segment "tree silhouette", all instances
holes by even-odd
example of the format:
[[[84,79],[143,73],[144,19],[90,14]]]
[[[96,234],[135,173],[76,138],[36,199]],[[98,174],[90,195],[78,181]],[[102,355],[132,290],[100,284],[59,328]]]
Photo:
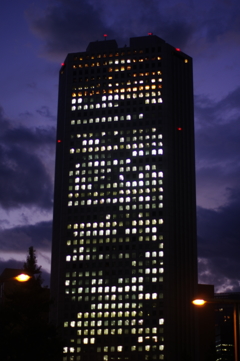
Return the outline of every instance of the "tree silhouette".
[[[41,270],[41,266],[37,266],[37,262],[36,253],[35,249],[31,246],[30,248],[29,246],[29,254],[28,254],[26,262],[24,262],[23,268],[26,273],[28,274],[41,284],[42,284]]]

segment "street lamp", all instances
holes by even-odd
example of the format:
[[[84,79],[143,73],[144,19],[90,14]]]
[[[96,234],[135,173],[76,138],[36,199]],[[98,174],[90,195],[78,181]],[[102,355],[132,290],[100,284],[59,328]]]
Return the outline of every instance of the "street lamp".
[[[27,274],[22,273],[18,275],[13,278],[19,282],[24,282],[28,281],[31,277]]]
[[[234,360],[236,361],[240,361],[239,358],[239,311],[238,306],[240,302],[240,300],[229,299],[219,298],[214,298],[212,299],[193,299],[192,303],[197,306],[203,306],[207,303],[216,304],[232,304],[234,309],[233,312],[234,334]]]
[[[0,276],[0,304],[3,304],[6,300],[6,296],[7,294],[11,294],[16,288],[20,287],[21,282],[22,283],[26,283],[31,277],[29,274],[25,273],[25,271],[21,269],[14,269],[6,268]]]
[[[207,301],[203,299],[196,299],[192,301],[193,304],[198,306],[202,306],[202,305],[206,304]]]

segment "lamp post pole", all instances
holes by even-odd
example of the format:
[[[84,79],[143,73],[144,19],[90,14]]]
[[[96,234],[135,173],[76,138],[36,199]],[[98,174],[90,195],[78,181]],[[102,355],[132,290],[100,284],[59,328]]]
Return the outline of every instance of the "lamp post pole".
[[[236,301],[234,304],[233,320],[234,322],[234,342],[235,348],[234,346],[235,361],[239,361],[239,307],[238,307],[239,305]]]

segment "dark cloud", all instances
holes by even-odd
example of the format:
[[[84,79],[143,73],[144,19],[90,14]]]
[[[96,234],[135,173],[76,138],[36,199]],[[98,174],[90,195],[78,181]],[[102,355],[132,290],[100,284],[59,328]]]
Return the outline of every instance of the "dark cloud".
[[[130,1],[118,0],[112,2],[108,0],[73,0],[69,1],[60,0],[49,5],[43,10],[32,8],[28,11],[27,15],[32,31],[43,40],[44,54],[51,58],[56,59],[64,58],[68,52],[84,51],[90,41],[102,40],[104,32],[119,42],[119,46],[123,46],[128,41],[129,37],[145,35],[149,32],[156,34],[171,44],[183,48],[194,41],[198,42],[200,38],[211,43],[220,36],[230,33],[233,39],[235,33],[240,33],[240,10],[240,6],[237,0],[229,2],[219,2],[215,4],[214,0],[209,1],[207,7],[205,2],[188,4],[180,1],[171,1],[167,2],[152,0],[134,0]]]
[[[217,38],[222,35],[229,32],[235,32],[240,33],[240,6],[239,1],[235,0],[230,1],[212,1],[212,6],[209,7],[205,21],[203,25],[206,29],[206,35],[209,41],[214,42],[212,41],[217,41]]]
[[[112,29],[118,29],[116,37],[120,44],[124,41],[128,41],[130,37],[145,35],[151,32],[160,37],[170,44],[180,47],[185,46],[192,34],[192,26],[187,17],[188,7],[182,3],[174,3],[169,9],[165,3],[154,0],[147,1],[145,0],[141,0],[125,1],[124,4],[121,0],[113,3],[112,8],[106,0],[102,0],[105,6],[102,15],[111,28]],[[177,17],[172,14],[178,13]]]
[[[68,52],[84,51],[89,43],[96,40],[103,40],[103,34],[107,33],[110,38],[114,38],[119,42],[119,46],[123,46],[126,41],[128,42],[129,37],[145,35],[149,32],[153,32],[163,38],[168,42],[182,46],[186,43],[191,34],[192,26],[186,19],[178,17],[177,19],[161,10],[159,3],[153,0],[149,1],[139,1],[139,0],[109,3],[103,1],[91,1],[83,0],[80,2],[76,0],[69,1],[61,0],[41,11],[32,8],[28,13],[28,19],[33,32],[44,41],[44,54],[54,59],[64,58]]]
[[[165,24],[165,27],[164,25],[159,29],[159,33],[164,35],[162,37],[169,43],[178,47],[183,48],[185,47],[190,37],[190,34],[192,34],[192,26],[186,22],[182,21],[173,21],[175,22]],[[158,32],[158,29],[155,30]]]
[[[42,116],[43,117],[48,119],[46,120],[51,120],[56,122],[56,115],[54,115],[52,114],[50,108],[46,106],[42,106],[42,107],[36,110],[36,112]]]
[[[199,96],[195,96],[195,113],[198,127],[202,127],[206,130],[206,127],[213,127],[217,126],[221,124],[228,123],[233,120],[239,119],[240,101],[240,86],[232,91],[226,96],[222,100],[214,101],[203,95]]]
[[[220,161],[222,166],[225,167],[227,163],[231,164],[235,168],[239,164],[240,160],[240,144],[239,140],[240,124],[240,115],[235,119],[226,124],[221,124],[219,121],[219,124],[215,126],[212,124],[201,129],[196,131],[196,153],[197,159],[201,162],[206,160],[210,166],[211,165],[215,164]]]
[[[236,291],[236,289],[240,290],[240,265],[239,261],[240,245],[240,225],[239,221],[240,207],[240,188],[238,189],[229,189],[229,201],[227,205],[220,207],[216,210],[208,210],[199,207],[197,212],[198,228],[198,254],[200,259],[199,266],[199,276],[201,282],[205,280],[208,282],[212,279],[217,288],[226,287],[227,284],[229,288],[233,287]]]
[[[240,123],[239,109],[240,99],[238,104],[236,98],[239,91],[235,91],[229,96],[217,103],[212,103],[208,106],[209,112],[205,109],[202,103],[201,108],[197,104],[197,115],[198,121],[196,133],[196,171],[197,193],[198,204],[206,208],[216,208],[222,204],[228,204],[230,195],[229,189],[239,189],[240,169],[240,145],[239,141]],[[223,112],[228,107],[229,112]],[[205,103],[208,104],[208,99]],[[208,116],[211,112],[211,117]]]
[[[0,150],[0,203],[3,208],[9,208],[18,207],[23,205],[34,206],[38,206],[44,208],[50,208],[52,204],[51,200],[52,196],[52,187],[51,180],[40,160],[36,156],[29,153],[16,146],[12,146],[10,150],[5,150],[1,145]]]
[[[5,268],[22,269],[23,267],[23,262],[15,260],[16,259],[11,259],[7,260],[7,261],[0,258],[0,274],[2,274],[2,272],[3,272]]]
[[[208,258],[204,259],[199,257],[198,265],[199,283],[202,284],[210,284],[214,285],[215,292],[240,292],[240,283],[238,275],[239,269],[238,264],[232,264],[232,259],[228,259],[224,258],[212,259]],[[232,268],[235,272],[228,272]]]
[[[29,89],[34,89],[34,91],[37,87],[37,86],[36,82],[32,81],[33,82],[28,82],[30,83],[26,84]]]
[[[29,112],[30,111],[27,111],[19,113],[19,117],[24,120],[28,119],[32,119],[33,117],[33,113]]]
[[[238,187],[240,172],[240,144],[239,140],[240,128],[240,87],[233,91],[224,98],[217,102],[211,101],[205,97],[197,97],[195,106],[196,120],[196,158],[197,178],[198,192],[200,193],[203,189],[208,190],[213,188],[217,189],[221,187],[222,196],[226,197],[226,183],[230,187]]]
[[[28,13],[28,18],[31,24],[31,30],[45,41],[45,52],[53,58],[61,56],[65,58],[67,52],[81,51],[85,51],[86,47],[90,41],[96,40],[100,40],[105,32],[109,30],[107,26],[103,22],[99,16],[99,12],[95,10],[93,5],[86,0],[78,1],[77,0],[67,1],[62,0],[55,4],[46,8],[39,15],[39,9],[32,9]]]
[[[199,276],[200,282],[210,283],[215,284],[216,290],[223,291],[240,291],[240,265],[239,261],[240,243],[240,226],[239,222],[240,206],[240,188],[239,184],[240,172],[240,145],[239,141],[240,125],[240,88],[237,88],[219,101],[213,101],[206,97],[197,97],[196,102],[196,116],[197,120],[196,141],[197,177],[198,193],[205,192],[206,203],[215,203],[215,209],[206,209],[199,207],[197,217],[198,222]],[[218,207],[219,203],[223,206]]]
[[[33,129],[22,126],[19,126],[15,128],[9,127],[7,131],[1,137],[2,141],[3,141],[7,144],[11,145],[11,143],[15,145],[16,146],[20,146],[25,148],[34,147],[36,148],[42,146],[47,145],[51,145],[54,143],[55,137],[55,129],[53,128],[47,129],[35,128]]]
[[[41,151],[44,147],[53,148],[55,136],[55,129],[40,129],[38,128],[32,129],[21,126],[12,127],[4,117],[3,113],[1,113],[0,120],[1,131],[0,140],[0,205],[4,208],[8,209],[23,206],[23,205],[41,207],[41,208],[50,209],[52,205],[52,180],[46,169],[44,164],[37,153]]]
[[[3,252],[11,252],[14,250],[15,253],[19,253],[28,252],[29,247],[32,246],[37,250],[48,251],[50,252],[51,245],[52,223],[51,221],[45,222],[40,222],[33,225],[29,225],[19,226],[12,228],[8,229],[0,230],[0,250]]]

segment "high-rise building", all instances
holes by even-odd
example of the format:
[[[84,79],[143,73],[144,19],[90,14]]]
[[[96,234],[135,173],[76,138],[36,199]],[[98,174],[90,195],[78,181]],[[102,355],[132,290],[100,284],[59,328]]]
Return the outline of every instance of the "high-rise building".
[[[197,286],[194,142],[192,59],[178,49],[171,46],[158,37],[151,34],[143,37],[130,38],[130,46],[119,48],[115,40],[104,40],[90,43],[86,51],[68,55],[60,70],[54,209],[51,288],[55,303],[52,316],[60,327],[64,341],[63,361],[109,360],[195,360],[195,335],[193,307],[191,303]]]

